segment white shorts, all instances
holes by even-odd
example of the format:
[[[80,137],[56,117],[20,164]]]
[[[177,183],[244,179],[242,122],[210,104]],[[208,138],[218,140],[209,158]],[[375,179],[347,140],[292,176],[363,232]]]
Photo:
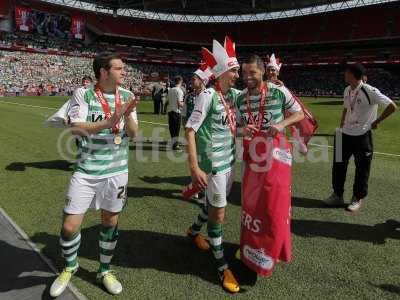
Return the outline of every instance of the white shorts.
[[[66,204],[63,211],[67,214],[84,214],[89,208],[102,209],[107,211],[116,213],[121,212],[126,202],[127,194],[128,173],[126,173],[103,179],[96,179],[82,178],[78,173],[74,173],[71,178],[70,183],[66,197],[67,197]]]
[[[221,208],[227,206],[227,196],[229,195],[232,185],[234,181],[235,173],[233,167],[229,172],[222,174],[213,175],[209,175],[208,180],[208,184],[206,190],[207,200],[210,205],[214,207]]]

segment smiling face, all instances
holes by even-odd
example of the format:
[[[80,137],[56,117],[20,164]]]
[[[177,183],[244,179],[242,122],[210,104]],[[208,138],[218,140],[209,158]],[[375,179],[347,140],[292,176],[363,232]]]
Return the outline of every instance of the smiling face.
[[[249,90],[252,90],[259,87],[262,81],[263,75],[264,75],[264,71],[254,62],[255,63],[244,63],[242,66],[242,78],[244,82]]]
[[[221,85],[222,87],[226,87],[227,89],[232,88],[235,86],[236,81],[239,77],[239,67],[235,67],[223,73],[223,74],[218,77],[218,81]]]

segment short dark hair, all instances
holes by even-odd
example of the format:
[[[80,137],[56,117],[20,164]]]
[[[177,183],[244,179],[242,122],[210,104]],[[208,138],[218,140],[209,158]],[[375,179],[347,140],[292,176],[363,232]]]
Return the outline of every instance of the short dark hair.
[[[365,68],[362,64],[358,63],[354,64],[350,64],[346,65],[345,71],[347,71],[351,73],[357,80],[361,80],[363,76],[366,72]]]
[[[250,56],[246,57],[246,59],[242,62],[246,64],[251,64],[255,63],[259,69],[263,70],[263,71],[265,70],[265,66],[264,62],[261,58],[261,57],[255,54],[251,54]]]
[[[94,58],[93,63],[93,69],[96,79],[100,80],[100,69],[103,68],[108,71],[111,68],[110,61],[114,59],[121,59],[121,58],[118,54],[107,52],[98,55]]]
[[[182,76],[178,75],[179,76],[175,76],[174,81],[175,84],[178,84],[182,82],[183,80]]]
[[[84,76],[81,81],[81,82],[85,82],[83,81],[87,80],[89,81],[92,82],[92,78],[89,76]]]

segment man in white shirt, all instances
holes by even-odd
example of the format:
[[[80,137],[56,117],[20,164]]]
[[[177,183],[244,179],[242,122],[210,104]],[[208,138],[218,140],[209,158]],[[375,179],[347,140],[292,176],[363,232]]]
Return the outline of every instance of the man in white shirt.
[[[367,84],[362,80],[365,73],[364,67],[360,64],[348,65],[345,71],[345,80],[349,85],[344,92],[344,107],[340,127],[335,137],[335,142],[334,159],[332,171],[332,180],[333,192],[330,197],[324,200],[325,203],[332,206],[344,204],[343,195],[348,163],[351,156],[354,155],[356,169],[351,202],[346,209],[351,212],[357,212],[361,207],[363,199],[367,196],[368,190],[368,182],[373,152],[372,130],[377,129],[379,124],[396,110],[396,104],[377,89]],[[377,117],[378,104],[386,107],[379,117]]]
[[[180,150],[180,146],[177,140],[180,131],[181,117],[181,110],[183,106],[184,102],[184,93],[181,87],[183,80],[182,76],[176,76],[174,80],[175,85],[176,86],[168,90],[168,117],[169,129],[173,145],[172,148],[174,150]]]

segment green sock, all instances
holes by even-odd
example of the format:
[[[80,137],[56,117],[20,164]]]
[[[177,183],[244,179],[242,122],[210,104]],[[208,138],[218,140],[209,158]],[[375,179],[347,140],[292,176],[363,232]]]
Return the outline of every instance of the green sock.
[[[204,205],[203,204],[202,209],[195,222],[192,224],[191,229],[193,235],[199,234],[203,225],[208,221],[208,212],[207,205]]]
[[[75,268],[77,265],[77,255],[80,244],[81,239],[81,235],[79,231],[70,236],[65,236],[62,232],[60,235],[60,239],[59,241],[62,253],[62,256],[65,260],[65,266],[68,268]]]
[[[218,271],[220,273],[221,273],[226,269],[228,268],[228,265],[225,259],[222,239],[223,233],[223,225],[221,224],[212,223],[210,220],[207,225],[208,234],[210,241],[211,249],[213,253]]]
[[[109,270],[110,268],[110,263],[113,256],[114,250],[116,246],[118,237],[118,228],[116,227],[106,227],[102,226],[102,228],[100,232],[99,240],[100,256],[100,262],[99,271],[97,272],[101,273]]]

